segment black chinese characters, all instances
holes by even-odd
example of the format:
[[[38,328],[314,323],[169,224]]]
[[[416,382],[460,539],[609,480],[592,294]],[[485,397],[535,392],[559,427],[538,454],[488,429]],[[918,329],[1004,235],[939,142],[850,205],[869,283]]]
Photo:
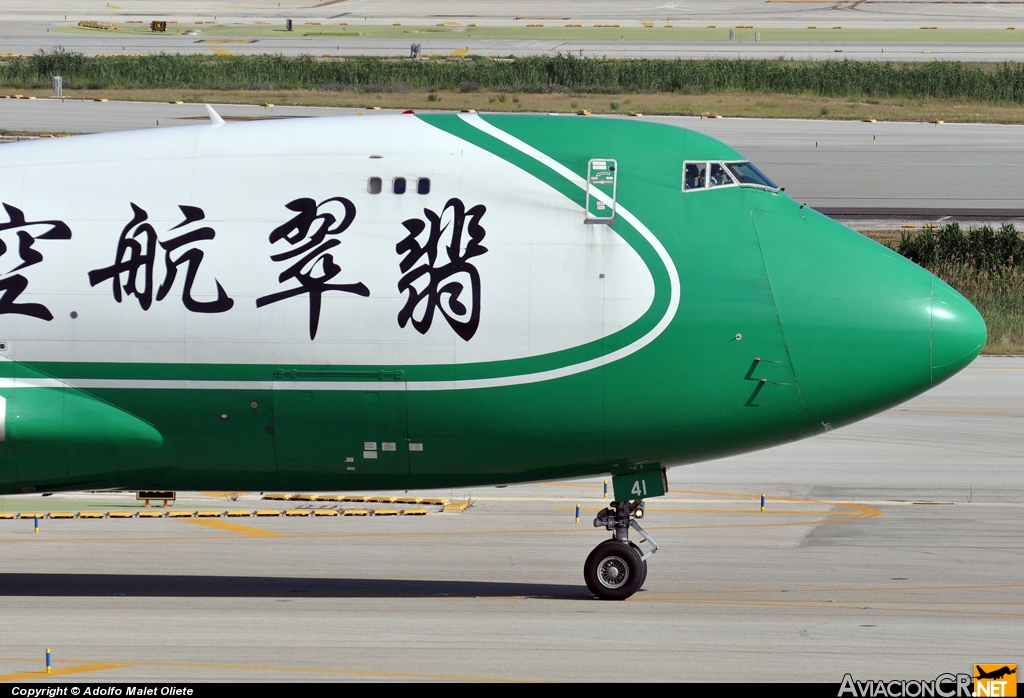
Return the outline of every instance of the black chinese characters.
[[[400,264],[403,275],[398,284],[399,291],[408,294],[405,305],[397,317],[401,328],[411,321],[413,327],[423,335],[430,329],[436,309],[441,313],[455,332],[464,340],[469,341],[477,331],[480,319],[480,299],[481,287],[479,271],[468,261],[488,251],[481,243],[486,231],[479,223],[487,208],[480,203],[467,211],[461,199],[451,198],[439,214],[424,208],[425,221],[417,218],[404,221],[403,225],[409,234],[396,245],[396,252],[405,255]]]
[[[0,223],[0,233],[7,231],[16,231],[17,245],[17,258],[12,259],[13,253],[0,235],[0,260],[3,265],[0,270],[0,314],[18,314],[49,321],[54,318],[48,307],[38,303],[19,303],[15,302],[28,286],[28,281],[25,276],[17,272],[42,262],[44,257],[34,246],[37,240],[71,240],[71,230],[64,222],[55,220],[39,221],[26,221],[23,211],[4,202],[3,206],[9,219],[7,223]],[[8,263],[17,265],[8,268]]]
[[[309,337],[315,339],[319,323],[323,294],[328,291],[337,291],[367,297],[371,294],[363,283],[339,284],[327,283],[341,273],[341,268],[334,260],[333,254],[327,252],[341,243],[337,237],[347,230],[355,218],[356,210],[352,201],[342,197],[333,197],[318,203],[312,198],[298,198],[287,204],[287,208],[298,213],[294,217],[271,232],[269,239],[271,244],[283,241],[292,247],[270,257],[275,262],[294,260],[278,277],[279,284],[294,281],[297,286],[257,299],[256,306],[260,307],[302,294],[309,294]]]
[[[397,243],[400,303],[397,319],[400,329],[409,325],[422,336],[430,330],[437,311],[464,342],[472,339],[479,329],[481,314],[481,275],[473,260],[489,251],[482,244],[486,232],[480,223],[487,209],[482,203],[468,209],[460,198],[450,198],[438,212],[424,207],[422,216],[401,221],[405,234]],[[208,269],[200,280],[205,254],[202,243],[215,240],[217,234],[201,207],[180,204],[181,222],[152,221],[147,211],[132,201],[131,218],[119,233],[111,265],[91,270],[87,275],[92,288],[109,281],[113,299],[121,304],[126,296],[134,297],[145,312],[177,290],[186,311],[197,313],[223,313],[233,309],[235,302]],[[281,290],[257,296],[256,309],[291,298],[307,296],[309,339],[314,340],[319,329],[324,293],[334,292],[367,298],[371,295],[368,286],[356,278],[342,284],[340,258],[341,235],[352,228],[357,210],[351,200],[338,196],[318,201],[310,197],[294,198],[285,207],[295,215],[269,232],[270,261],[280,264],[277,279]],[[39,240],[71,240],[71,227],[59,220],[27,221],[22,210],[4,202],[8,222],[0,222],[0,314],[18,314],[49,321],[54,317],[42,302],[28,302],[24,295],[29,282],[22,271],[43,261]]]
[[[169,293],[177,277],[178,267],[187,265],[181,301],[188,311],[200,313],[224,313],[235,304],[216,279],[217,299],[210,301],[197,301],[192,296],[192,289],[205,253],[194,245],[199,241],[215,239],[215,230],[207,226],[195,226],[168,240],[160,241],[153,225],[149,223],[147,212],[132,202],[133,219],[123,228],[118,241],[115,262],[110,266],[88,272],[90,285],[94,286],[107,280],[113,280],[113,296],[120,304],[123,294],[137,297],[142,310],[149,310],[153,301],[157,243],[164,251],[164,278],[156,293],[156,301],[162,301]],[[180,209],[184,217],[182,222],[169,230],[173,231],[191,226],[206,217],[201,208],[181,205]]]

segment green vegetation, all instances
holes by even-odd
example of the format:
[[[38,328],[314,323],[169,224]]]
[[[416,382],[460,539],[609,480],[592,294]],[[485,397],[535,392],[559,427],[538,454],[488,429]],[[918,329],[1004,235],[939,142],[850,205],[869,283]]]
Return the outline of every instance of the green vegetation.
[[[1005,224],[997,231],[988,226],[969,228],[965,233],[955,221],[938,229],[927,229],[919,234],[903,233],[899,242],[895,247],[896,251],[921,266],[929,267],[938,264],[962,265],[988,271],[1017,267],[1024,268],[1024,242],[1013,224]]]
[[[988,329],[988,342],[984,350],[985,354],[1024,354],[1024,270],[1017,268],[1007,268],[991,271],[981,270],[964,265],[947,265],[934,266],[931,271],[955,288],[975,306],[985,319]]]
[[[956,222],[933,231],[928,230],[916,235],[904,233],[899,242],[892,246],[896,251],[931,271],[955,288],[976,306],[988,325],[988,342],[984,353],[1007,354],[1024,353],[1024,240],[1013,225],[1006,224],[996,231],[988,226],[963,230]]]
[[[365,57],[334,59],[274,56],[193,56],[173,55],[90,57],[59,51],[0,60],[0,85],[23,89],[48,87],[52,75],[63,76],[65,89],[151,89],[162,88],[227,90],[250,89],[298,89],[397,92],[419,90],[496,91],[500,92],[653,93],[691,94],[737,92],[854,97],[927,99],[950,98],[978,101],[1024,102],[1024,65],[1010,64],[988,67],[949,62],[906,64],[841,61],[809,62],[754,60],[618,60],[575,58],[568,56],[492,59],[476,57],[429,60]]]

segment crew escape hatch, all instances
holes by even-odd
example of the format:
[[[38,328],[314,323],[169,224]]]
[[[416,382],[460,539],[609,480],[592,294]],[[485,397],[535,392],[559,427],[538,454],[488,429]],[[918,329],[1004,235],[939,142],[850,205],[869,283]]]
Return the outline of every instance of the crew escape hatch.
[[[586,184],[585,224],[600,224],[611,225],[615,224],[617,179],[618,169],[616,160],[608,158],[589,159]]]

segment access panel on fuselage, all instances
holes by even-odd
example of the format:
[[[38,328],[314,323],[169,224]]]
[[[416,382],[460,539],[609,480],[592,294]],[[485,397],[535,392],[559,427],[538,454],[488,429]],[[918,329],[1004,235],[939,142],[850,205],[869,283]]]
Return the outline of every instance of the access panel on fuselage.
[[[274,434],[278,471],[286,480],[289,474],[301,476],[316,475],[327,489],[344,489],[347,483],[364,487],[366,479],[381,475],[400,475],[409,473],[409,445],[407,441],[407,400],[404,380],[366,382],[365,386],[317,389],[286,379],[274,381]]]

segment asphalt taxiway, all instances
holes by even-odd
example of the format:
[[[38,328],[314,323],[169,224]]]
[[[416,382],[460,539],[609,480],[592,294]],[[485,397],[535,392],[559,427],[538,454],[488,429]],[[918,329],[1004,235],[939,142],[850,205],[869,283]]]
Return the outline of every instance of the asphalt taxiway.
[[[107,4],[78,0],[9,0],[0,19],[0,53],[24,55],[61,48],[90,55],[133,53],[333,55],[409,55],[410,43],[420,43],[425,55],[535,55],[563,53],[622,58],[758,58],[806,60],[841,59],[907,61],[951,60],[992,62],[1019,61],[1024,55],[1024,43],[1014,37],[1024,29],[1024,7],[1013,0],[994,0],[982,3],[929,0],[861,0],[854,2],[807,2],[800,0],[693,0],[667,3],[621,2],[615,0],[427,1],[330,0],[318,3],[301,0],[238,2],[196,2],[189,0],[123,0]],[[713,28],[719,35],[715,37],[657,37],[659,30],[698,29],[706,33]],[[144,31],[151,20],[168,20],[168,32],[156,34]],[[779,29],[803,32],[800,36],[771,35]],[[844,33],[882,31],[878,35]],[[286,21],[291,20],[295,29],[287,32]],[[947,31],[959,32],[958,36],[940,36]],[[730,41],[728,31],[736,32],[736,41]],[[344,27],[347,35],[333,38]],[[494,29],[506,32],[491,38]],[[79,22],[94,23],[92,30]]]
[[[589,523],[603,503],[601,480],[455,490],[435,494],[474,500],[463,513],[405,517],[41,520],[38,535],[29,520],[0,520],[0,624],[0,680],[41,680],[45,647],[54,653],[53,681],[296,680],[435,680],[710,681],[741,674],[744,681],[839,681],[847,671],[857,679],[934,678],[938,673],[968,671],[974,662],[1019,662],[1024,630],[1022,538],[1024,534],[1024,359],[983,357],[945,384],[895,409],[827,435],[783,447],[670,471],[670,495],[650,502],[644,524],[660,545],[643,590],[626,602],[594,601],[583,585],[581,567],[587,552],[607,534]],[[255,492],[230,502],[223,493],[205,499],[207,509],[259,506]],[[49,507],[105,507],[101,499],[73,501],[74,495],[53,495]],[[31,496],[0,499],[3,509],[40,507],[45,499]],[[766,512],[760,513],[759,494],[766,493]]]
[[[18,55],[65,50],[92,56],[145,55],[165,53],[189,55],[268,55],[332,57],[357,56],[409,56],[412,43],[420,46],[421,56],[478,56],[489,57],[563,55],[592,58],[709,60],[721,59],[819,61],[834,60],[911,62],[950,61],[992,63],[1024,61],[1024,42],[919,41],[843,40],[833,37],[820,41],[812,37],[793,41],[753,40],[753,33],[746,39],[641,41],[632,39],[511,37],[496,39],[475,38],[465,31],[442,35],[412,35],[402,38],[343,38],[313,34],[299,37],[246,39],[208,29],[204,35],[160,37],[156,39],[146,35],[91,35],[49,32],[41,25],[13,35],[0,23],[0,52]]]
[[[1024,156],[1024,126],[1016,125],[761,119],[710,119],[699,117],[641,117],[649,120],[696,130],[726,142],[747,157],[799,201],[826,212],[860,220],[878,220],[881,228],[902,216],[918,222],[937,221],[951,215],[962,221],[1020,221],[1024,216],[1020,184],[1020,164]],[[132,102],[103,102],[50,99],[0,99],[0,128],[15,132],[52,133],[91,133],[133,129],[209,124],[203,105]],[[365,114],[368,119],[387,111],[317,107],[216,105],[217,111],[229,120],[241,120]],[[568,115],[564,118],[601,118]]]
[[[992,0],[984,3],[931,0],[864,0],[847,2],[794,0],[695,0],[666,2],[622,2],[618,0],[429,0],[328,0],[319,3],[306,0],[155,0],[120,0],[116,3],[96,3],[89,0],[5,0],[5,20],[12,23],[93,20],[123,21],[143,17],[222,22],[232,24],[266,21],[362,21],[377,23],[435,24],[447,22],[454,25],[511,26],[534,23],[577,22],[616,22],[638,26],[645,22],[681,22],[734,24],[739,23],[770,27],[840,26],[862,28],[896,27],[917,29],[924,20],[962,28],[1004,28],[1008,22],[1024,21],[1024,9],[1015,0]]]

